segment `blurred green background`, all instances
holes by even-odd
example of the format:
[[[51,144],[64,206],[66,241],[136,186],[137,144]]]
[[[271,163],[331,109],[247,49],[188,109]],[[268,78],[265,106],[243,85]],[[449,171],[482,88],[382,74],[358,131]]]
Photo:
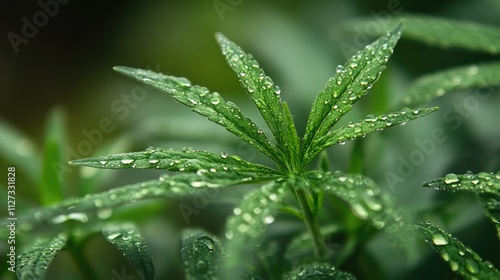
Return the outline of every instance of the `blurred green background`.
[[[264,163],[269,162],[228,133],[172,101],[168,96],[146,89],[139,84],[114,72],[111,67],[119,65],[150,69],[172,75],[186,77],[196,84],[203,85],[240,105],[245,112],[261,121],[222,55],[214,39],[215,32],[221,32],[255,57],[268,74],[282,89],[282,98],[288,101],[301,134],[316,93],[322,89],[328,78],[334,75],[336,66],[345,63],[348,57],[341,46],[347,44],[360,48],[369,42],[358,44],[353,40],[360,34],[347,23],[359,17],[382,21],[394,15],[388,12],[394,5],[404,13],[417,13],[500,26],[500,3],[493,0],[467,1],[373,1],[363,0],[347,1],[189,1],[69,1],[65,4],[58,4],[58,11],[25,43],[19,44],[17,54],[9,39],[10,32],[22,35],[23,17],[31,21],[42,8],[36,1],[5,1],[0,4],[2,44],[0,50],[0,118],[16,127],[42,149],[45,118],[55,106],[64,108],[69,137],[65,152],[68,159],[96,155],[102,143],[122,141],[123,152],[144,150],[148,145],[178,148],[186,146],[240,155],[246,159]],[[446,114],[478,92],[472,91],[454,93],[428,105],[442,107],[438,112],[401,128],[366,137],[363,172],[397,196],[408,209],[417,215],[440,221],[481,255],[499,265],[494,228],[484,219],[480,206],[471,195],[443,193],[420,187],[421,183],[449,172],[462,173],[468,170],[493,172],[500,169],[500,129],[498,125],[500,100],[497,89],[488,89],[489,97],[460,119],[460,126],[446,119]],[[401,98],[410,82],[422,74],[477,62],[496,61],[497,57],[460,50],[444,50],[402,38],[385,72],[368,97],[361,101],[346,120],[359,118],[371,113],[383,113],[387,108],[378,107],[378,92],[391,105]],[[406,277],[441,279],[455,277],[436,255],[428,252],[429,258],[411,266],[391,255],[380,261],[383,268],[394,272],[386,277],[396,277],[401,270],[407,271]],[[417,147],[414,141],[428,139],[435,128],[442,129],[449,138],[401,181],[388,183],[387,172],[397,173],[398,167]],[[220,207],[211,206],[189,226],[203,226],[217,233],[234,200]],[[148,223],[145,227],[150,229],[145,236],[157,241],[184,226],[174,205],[162,210],[177,225]],[[102,189],[139,181],[158,174],[154,172],[107,171],[112,177]],[[334,169],[346,170],[354,144],[347,144],[329,149]],[[103,119],[109,119],[113,128],[87,150],[77,145],[88,139],[87,134],[98,129]],[[383,241],[375,240],[373,247],[382,256],[395,253]],[[160,268],[162,252],[153,251],[160,274],[170,270]],[[66,195],[82,194],[68,183]],[[73,181],[90,170],[71,173]],[[36,203],[27,198],[26,207],[35,207]],[[168,258],[178,258],[177,252],[168,252]],[[1,159],[2,169],[10,163]],[[20,171],[20,185],[24,182]]]

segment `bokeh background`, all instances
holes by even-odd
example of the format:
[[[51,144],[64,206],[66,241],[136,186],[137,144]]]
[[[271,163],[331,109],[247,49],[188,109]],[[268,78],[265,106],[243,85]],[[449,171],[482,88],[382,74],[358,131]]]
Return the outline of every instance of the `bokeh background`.
[[[224,130],[185,109],[163,94],[142,88],[139,84],[114,72],[111,67],[118,65],[145,68],[190,79],[193,83],[205,86],[238,104],[260,124],[257,113],[221,54],[214,37],[215,32],[221,32],[254,55],[266,72],[282,88],[282,97],[289,103],[300,133],[304,130],[307,115],[315,96],[334,73],[337,65],[345,63],[348,57],[342,43],[361,48],[354,40],[359,33],[348,23],[360,18],[380,21],[395,16],[388,12],[390,5],[396,5],[403,13],[417,13],[500,26],[500,3],[494,0],[400,1],[393,0],[317,1],[76,1],[58,4],[58,11],[25,42],[13,48],[8,33],[22,34],[23,16],[31,21],[41,7],[36,1],[3,1],[0,5],[1,39],[0,58],[0,119],[16,129],[34,144],[30,149],[42,150],[46,118],[55,107],[63,111],[68,137],[64,150],[68,160],[98,154],[102,146],[118,143],[115,152],[140,151],[149,146],[172,148],[190,147],[240,155],[244,158],[266,164],[267,160]],[[496,171],[500,168],[500,129],[498,125],[500,99],[496,88],[487,89],[488,97],[466,115],[450,114],[461,119],[460,125],[446,119],[446,113],[467,101],[468,97],[485,92],[469,91],[455,93],[428,104],[442,107],[437,113],[399,128],[365,138],[363,173],[397,196],[409,211],[445,223],[447,228],[487,259],[500,264],[494,230],[484,217],[481,208],[472,195],[442,193],[420,187],[422,182],[449,173]],[[436,48],[402,38],[386,70],[370,96],[361,101],[346,120],[359,118],[371,113],[384,113],[375,93],[382,92],[389,105],[401,99],[411,81],[423,74],[471,63],[495,61],[498,57],[460,50]],[[145,235],[154,246],[152,250],[159,276],[174,275],[171,279],[179,278],[178,230],[187,226],[202,227],[219,234],[224,221],[237,197],[247,190],[242,188],[213,201],[186,225],[177,209],[179,202],[152,204],[150,211],[155,216],[143,224]],[[432,252],[424,252],[425,257],[412,264],[405,263],[383,240],[374,240],[372,249],[378,252],[378,263],[388,278],[411,279],[454,279],[446,265]],[[445,131],[447,139],[401,180],[388,183],[387,172],[395,174],[402,163],[417,148],[415,141],[428,139],[436,127]],[[102,240],[92,240],[86,253],[96,260],[111,260],[101,270],[112,279],[111,270],[121,271],[125,262]],[[101,190],[143,180],[158,175],[154,172],[108,171],[109,180],[92,190]],[[348,144],[328,149],[334,168],[344,170],[348,167],[354,144]],[[19,190],[20,205],[26,208],[37,207],[35,186],[30,185],[19,169],[19,189],[25,182],[26,190]],[[88,139],[87,134],[98,129],[103,119],[110,120],[113,128],[87,150],[77,145]],[[93,171],[71,168],[65,192],[67,196],[83,195],[74,182]],[[68,261],[61,257],[55,260],[53,275],[75,272]],[[2,169],[11,163],[7,159],[1,159]],[[360,279],[369,279],[360,272]]]

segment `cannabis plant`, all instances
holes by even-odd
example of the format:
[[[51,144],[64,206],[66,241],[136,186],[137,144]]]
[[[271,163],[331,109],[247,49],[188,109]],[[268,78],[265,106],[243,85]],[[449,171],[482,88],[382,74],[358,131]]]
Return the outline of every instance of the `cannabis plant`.
[[[334,128],[334,126],[372,86],[382,73],[400,35],[399,27],[355,54],[344,66],[338,66],[335,76],[329,80],[314,102],[303,137],[298,136],[287,102],[282,102],[280,90],[264,72],[254,58],[220,33],[216,36],[226,59],[259,111],[270,131],[265,131],[243,113],[237,105],[224,99],[217,93],[193,84],[186,79],[128,67],[116,67],[115,70],[169,94],[176,100],[236,135],[275,162],[275,168],[246,161],[236,156],[186,148],[181,151],[161,148],[148,148],[145,152],[126,153],[71,161],[75,165],[115,169],[160,169],[177,173],[167,173],[158,179],[114,189],[107,192],[67,201],[38,213],[38,219],[52,217],[71,207],[73,212],[105,209],[151,197],[189,195],[241,184],[265,183],[261,187],[248,193],[226,223],[224,254],[216,238],[200,233],[185,235],[183,254],[187,276],[194,278],[209,278],[216,276],[252,275],[251,264],[246,265],[248,256],[252,255],[256,244],[262,242],[266,228],[274,222],[279,212],[285,212],[302,219],[307,227],[315,261],[311,261],[289,272],[291,278],[317,273],[352,278],[349,274],[338,271],[331,264],[337,257],[326,246],[319,218],[325,194],[331,194],[345,202],[356,216],[371,223],[374,229],[386,228],[394,235],[395,245],[403,247],[412,233],[402,233],[411,227],[408,219],[398,208],[393,198],[377,187],[372,180],[359,175],[328,170],[326,162],[321,170],[309,170],[308,166],[320,153],[330,146],[363,137],[367,134],[405,123],[428,114],[437,109],[404,109],[379,116],[369,115],[357,122]],[[135,232],[126,229],[114,227],[103,231],[104,235],[132,260],[142,259],[142,263],[151,262],[149,255],[137,238],[117,238]],[[65,242],[59,238],[37,245],[20,256],[19,273],[34,268],[37,264],[30,261],[32,252],[40,252],[45,245],[55,251],[61,249]],[[149,266],[135,266],[146,279],[151,277]],[[290,263],[298,263],[298,259],[291,259]]]
[[[240,108],[217,93],[191,83],[188,79],[127,67],[115,67],[116,71],[168,94],[177,101],[229,131],[272,160],[275,166],[264,166],[224,152],[214,153],[188,147],[179,151],[166,148],[152,147],[140,152],[125,153],[74,160],[70,164],[105,169],[158,169],[166,171],[160,178],[79,197],[61,200],[61,196],[48,198],[44,208],[24,215],[19,222],[28,230],[36,225],[69,223],[69,228],[74,228],[74,222],[87,222],[77,217],[94,217],[97,221],[79,237],[77,245],[67,234],[38,238],[18,256],[17,274],[20,279],[42,279],[51,261],[60,250],[67,249],[78,250],[88,236],[99,233],[129,260],[143,279],[152,279],[155,272],[149,250],[137,226],[127,223],[110,222],[104,214],[125,204],[134,204],[141,200],[163,197],[177,197],[213,193],[214,189],[231,188],[248,183],[259,186],[246,194],[227,221],[224,236],[220,238],[202,230],[190,229],[183,233],[181,254],[187,279],[258,279],[262,278],[309,279],[355,279],[352,274],[338,269],[354,252],[359,245],[380,230],[385,230],[396,247],[410,255],[413,248],[414,229],[418,229],[438,248],[464,249],[460,251],[447,251],[450,258],[461,255],[470,256],[477,262],[471,263],[480,275],[492,276],[498,273],[489,263],[481,261],[439,229],[423,223],[417,227],[398,205],[395,199],[363,175],[332,171],[324,150],[330,146],[361,138],[370,133],[401,125],[431,113],[438,108],[414,109],[406,108],[382,115],[368,115],[364,119],[339,126],[338,121],[352,109],[354,104],[367,93],[380,76],[400,36],[399,26],[354,55],[345,65],[338,66],[334,77],[328,80],[324,89],[317,95],[308,118],[303,136],[298,135],[292,115],[286,102],[281,101],[281,91],[264,72],[254,58],[220,33],[216,35],[224,56],[260,113],[268,128],[262,128],[244,114]],[[306,230],[287,232],[289,242],[283,246],[270,242],[265,232],[286,215],[298,218],[304,222]],[[325,204],[340,212],[345,211],[344,205],[358,220],[347,225],[329,218],[337,213],[323,211]],[[359,233],[354,240],[348,240],[339,248],[332,249],[327,238],[353,229]],[[194,209],[181,208],[181,215],[190,215]],[[498,180],[489,175],[486,185],[492,182],[498,187]],[[311,168],[312,163],[318,158],[318,169]],[[488,208],[494,218],[499,214],[492,208]],[[443,183],[450,184],[450,178],[445,178]],[[76,258],[76,262],[85,262],[80,258]],[[439,182],[430,182],[433,187]]]

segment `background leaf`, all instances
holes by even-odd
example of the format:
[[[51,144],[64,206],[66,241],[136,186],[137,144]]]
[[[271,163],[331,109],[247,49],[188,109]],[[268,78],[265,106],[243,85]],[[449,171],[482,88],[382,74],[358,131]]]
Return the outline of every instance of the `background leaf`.
[[[63,196],[62,191],[63,188],[64,174],[66,174],[66,164],[63,158],[63,147],[65,147],[65,131],[63,125],[64,116],[61,110],[56,108],[50,113],[45,134],[45,141],[43,158],[41,179],[38,187],[40,202],[43,205],[50,205],[62,200]]]
[[[151,254],[144,240],[136,227],[130,224],[122,224],[120,225],[108,225],[102,228],[101,231],[106,240],[112,244],[116,249],[122,253],[125,257],[134,267],[142,279],[153,279],[155,272]]]
[[[476,174],[469,172],[468,173],[459,175],[452,173],[447,174],[445,177],[435,179],[428,181],[423,184],[424,187],[430,187],[439,190],[458,191],[466,191],[480,193],[485,193],[500,194],[500,172],[494,173],[489,173],[483,172]]]
[[[12,166],[18,168],[22,168],[23,173],[26,174],[27,179],[35,186],[39,181],[40,175],[40,156],[36,150],[36,145],[28,137],[6,122],[0,119],[0,154],[2,158]]]
[[[323,191],[338,197],[346,203],[354,214],[361,219],[369,221],[375,228],[380,229],[384,228],[390,237],[391,241],[397,248],[402,250],[410,257],[414,257],[414,248],[416,240],[414,230],[410,227],[411,221],[409,218],[396,203],[395,199],[383,191],[371,180],[360,175],[345,174],[339,171],[331,172],[315,172],[311,171],[306,174],[314,191]]]
[[[448,233],[436,226],[429,223],[419,223],[418,227],[419,227],[423,238],[433,247],[450,266],[451,270],[463,277],[467,279],[500,279],[500,273],[490,262],[482,260],[478,255],[469,248],[463,245],[461,242],[454,238]]]
[[[487,216],[493,223],[497,229],[497,233],[500,239],[500,172],[494,173],[489,173],[483,172],[476,174],[470,172],[458,175],[453,173],[448,173],[445,177],[432,180],[424,183],[423,187],[431,187],[439,190],[458,191],[456,190],[473,192],[478,196]]]
[[[250,192],[244,197],[242,202],[233,211],[233,215],[228,218],[225,235],[228,240],[227,252],[228,256],[226,266],[236,273],[244,273],[243,264],[248,263],[248,258],[252,255],[262,238],[267,227],[274,222],[275,218],[280,208],[284,206],[285,200],[288,194],[286,190],[287,185],[285,181],[280,180],[271,182],[261,187]],[[230,274],[236,279],[240,278],[232,274]]]
[[[298,267],[293,270],[286,275],[284,279],[295,280],[306,280],[304,279],[313,280],[327,280],[331,279],[346,280],[352,280],[356,279],[352,274],[338,270],[334,267],[328,264],[322,263],[310,263]]]
[[[483,52],[491,54],[500,54],[500,28],[492,26],[461,20],[457,20],[420,14],[405,14],[401,16],[395,17],[385,22],[385,27],[380,29],[376,28],[366,29],[364,30],[375,36],[382,35],[384,30],[403,22],[404,26],[403,38],[406,38],[423,42],[427,44],[437,46],[443,48],[460,48],[473,51]],[[353,22],[356,25],[368,24],[373,20],[357,20]]]
[[[23,280],[44,279],[47,270],[50,264],[59,251],[66,245],[66,237],[60,235],[52,238],[39,238],[35,239],[31,246],[25,249],[19,254],[17,262],[16,274],[18,278]]]
[[[26,213],[18,220],[21,227],[31,229],[37,225],[48,223],[61,223],[68,219],[68,215],[86,218],[86,212],[98,211],[111,209],[127,203],[132,203],[142,200],[153,198],[176,197],[202,193],[210,188],[225,187],[247,182],[246,178],[235,178],[231,176],[215,175],[206,176],[195,174],[177,174],[172,176],[164,175],[158,180],[152,180],[136,184],[133,184],[115,188],[104,192],[86,195],[85,197],[75,198],[68,198],[61,202],[42,209],[31,211]]]
[[[500,85],[500,62],[489,63],[473,65],[458,67],[425,75],[419,78],[412,83],[406,93],[405,98],[396,106],[401,107],[415,107],[442,96],[446,94],[460,90],[465,90],[475,88],[487,88]]]
[[[223,254],[222,247],[218,239],[212,235],[200,230],[190,230],[183,233],[181,253],[186,273],[186,279],[198,279],[202,280],[217,279],[218,274],[222,272],[222,260]]]

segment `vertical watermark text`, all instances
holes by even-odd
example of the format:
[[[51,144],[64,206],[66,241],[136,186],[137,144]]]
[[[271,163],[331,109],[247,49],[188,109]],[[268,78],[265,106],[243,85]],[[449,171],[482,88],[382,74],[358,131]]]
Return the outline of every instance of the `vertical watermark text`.
[[[16,214],[16,171],[15,167],[11,166],[7,168],[7,211],[8,215],[7,220],[7,226],[9,230],[8,240],[7,241],[8,246],[7,258],[8,270],[15,273],[16,261],[16,223],[17,219]]]

